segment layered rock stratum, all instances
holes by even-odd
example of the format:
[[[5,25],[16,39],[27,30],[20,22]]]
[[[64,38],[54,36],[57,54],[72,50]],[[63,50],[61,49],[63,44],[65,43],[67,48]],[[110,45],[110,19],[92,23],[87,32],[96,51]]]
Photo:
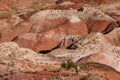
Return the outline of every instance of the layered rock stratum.
[[[31,80],[29,79],[38,80],[50,80],[48,79],[54,80],[58,79],[59,80],[69,80],[70,77],[73,80],[80,80],[84,77],[86,77],[90,80],[120,80],[120,0],[1,0],[0,3],[0,80]],[[67,70],[61,69],[61,63],[70,59],[76,64],[74,65],[79,65],[81,69],[80,74],[75,75],[75,70]],[[71,76],[68,77],[68,75],[72,75]]]

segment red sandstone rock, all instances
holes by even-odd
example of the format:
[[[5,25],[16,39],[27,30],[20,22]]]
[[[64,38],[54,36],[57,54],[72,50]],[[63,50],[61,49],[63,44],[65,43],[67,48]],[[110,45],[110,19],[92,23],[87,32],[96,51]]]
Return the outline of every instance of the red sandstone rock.
[[[20,44],[18,45],[24,47],[34,50],[35,50],[35,48],[37,43],[37,39],[36,41],[37,34],[33,33],[24,33],[26,34],[22,34],[17,37],[14,41]]]
[[[91,62],[95,63],[93,62],[97,63],[106,64],[104,65],[110,66],[117,69],[117,65],[115,61],[114,62],[113,58],[108,55],[107,55],[104,53],[95,53],[97,54],[93,54],[86,57],[79,61],[77,62],[82,63],[87,63]]]
[[[109,24],[113,21],[102,20],[104,21],[89,21],[87,24],[88,29],[89,33],[92,32],[102,32],[106,30],[109,26]],[[112,27],[114,27],[113,25]]]
[[[1,10],[4,11],[2,10],[7,11],[13,9],[24,8],[30,6],[31,1],[29,0],[1,0],[0,2],[1,6],[0,4],[0,10]]]
[[[35,14],[32,17],[31,15],[31,19],[30,19],[33,25],[32,26],[30,24],[29,28],[31,26],[31,28],[29,32],[32,33],[38,34],[36,38],[34,36],[33,40],[30,39],[32,38],[26,39],[26,37],[29,36],[31,35],[27,34],[24,34],[20,36],[24,36],[23,37],[19,37],[15,40],[20,46],[24,47],[29,48],[37,52],[42,51],[46,51],[51,50],[56,47],[59,46],[60,43],[63,38],[68,35],[83,35],[87,34],[87,28],[85,23],[76,16],[70,15],[70,13],[66,13],[69,15],[67,16],[62,16],[63,12],[60,11],[60,10],[58,11],[53,11],[52,13],[52,10],[48,10],[40,12],[39,12]],[[34,41],[33,42],[34,45],[29,44],[29,43],[33,43],[30,41]],[[59,11],[61,12],[59,14]],[[25,35],[28,35],[26,36],[25,38]],[[31,46],[33,47],[30,47]]]
[[[53,47],[50,47],[52,48],[56,47],[60,42],[63,38],[64,36],[71,35],[82,35],[87,34],[87,30],[85,25],[84,22],[80,22],[72,24],[69,23],[58,28],[52,30],[48,32],[46,32],[46,35],[45,35],[39,38],[42,38],[40,39],[40,43],[41,43],[40,46],[43,47],[43,46],[41,46],[42,43],[44,46],[46,46],[43,44],[47,43],[45,44],[49,46],[51,45],[52,46],[55,44],[55,46]],[[47,36],[46,39],[41,41],[41,40],[44,36]],[[52,40],[50,39],[55,39],[53,40]],[[53,41],[55,40],[56,40],[57,41]],[[46,47],[44,47],[45,49]],[[48,49],[50,50],[50,48]],[[79,26],[80,25],[82,26]],[[48,41],[45,41],[46,40]]]
[[[7,41],[11,41],[19,35],[24,33],[29,32],[29,29],[32,27],[30,26],[31,25],[31,23],[28,24],[28,23],[26,23],[25,22],[21,24],[19,26],[11,26],[5,22],[3,25],[0,26],[4,27],[4,30],[2,30],[0,35],[0,44],[1,42],[7,42]],[[6,24],[6,25],[5,24]],[[5,25],[5,26],[4,26]]]
[[[33,22],[33,26],[31,27],[30,32],[35,33],[39,33],[50,30],[52,29],[60,26],[66,24],[67,21],[68,23],[68,19],[62,16],[61,16],[58,14],[54,15],[56,14],[51,12],[53,11],[48,10],[46,11],[42,11],[35,14],[31,16],[31,22]]]
[[[28,37],[30,37],[30,35],[25,34],[21,35],[21,37],[17,36],[19,37],[15,40],[20,46],[24,47],[29,48],[37,52],[42,51],[46,51],[51,50],[56,47],[60,45],[60,43],[65,36],[70,35],[83,35],[87,34],[87,31],[85,23],[82,21],[80,21],[76,23],[71,23],[69,22],[64,25],[61,26],[45,32],[43,32],[37,35],[37,38],[36,35],[34,37],[27,39],[29,38],[25,38]],[[24,36],[26,35],[26,37]]]
[[[84,15],[85,12],[87,14],[87,12],[81,11],[76,12],[76,13],[80,13],[84,12],[82,16],[79,14],[76,15],[71,9],[78,9],[83,5],[80,3],[87,3],[91,1],[91,0],[62,0],[64,1],[56,5],[56,4],[49,5],[48,7],[42,8],[44,11],[41,11],[31,15],[32,11],[30,11],[30,15],[26,18],[30,18],[30,19],[27,23],[27,21],[21,23],[21,20],[19,23],[20,17],[16,16],[15,18],[13,14],[12,15],[11,13],[9,19],[5,18],[0,20],[0,43],[3,42],[12,41],[12,40],[16,42],[22,47],[30,48],[31,49],[37,52],[46,52],[58,47],[63,48],[67,48],[72,42],[73,44],[72,40],[68,39],[69,40],[64,40],[66,36],[71,35],[84,35],[88,33],[88,31],[91,32],[100,32],[109,33],[104,36],[100,34],[99,34],[95,36],[90,35],[83,37],[87,39],[85,39],[77,38],[80,40],[75,42],[77,43],[74,45],[79,47],[74,50],[66,50],[62,49],[57,52],[58,54],[57,56],[69,58],[71,58],[75,61],[81,58],[80,63],[85,63],[89,62],[94,63],[101,63],[111,67],[119,71],[120,71],[119,54],[120,49],[116,46],[120,46],[120,39],[119,35],[120,33],[119,29],[112,30],[116,27],[116,22],[111,21],[111,19],[106,17],[104,17],[104,15],[97,15],[98,17],[96,20],[94,14],[94,9],[88,9],[88,13],[90,13],[87,18],[86,17],[87,15]],[[26,71],[37,71],[36,67],[34,66],[50,64],[52,63],[52,65],[58,63],[56,60],[50,57],[43,57],[43,55],[39,55],[34,52],[31,51],[26,49],[17,47],[18,46],[17,44],[15,48],[14,42],[9,44],[1,44],[0,47],[0,76],[3,75],[14,73],[13,71],[19,71],[17,72]],[[19,8],[18,12],[12,13],[16,14],[20,12],[20,14],[25,15],[23,10],[28,8],[33,9],[33,12],[40,10],[38,9],[36,10],[35,2],[33,7],[32,0],[19,0],[18,3],[17,3],[13,1],[17,1],[17,0],[9,0],[14,2],[10,3],[12,4],[7,3],[3,3],[8,1],[8,0],[0,0],[0,10],[5,11],[13,10]],[[108,68],[107,70],[106,68],[105,73],[103,69],[100,73],[100,70],[96,70],[92,72],[98,71],[96,72],[103,75],[103,74],[107,74],[107,79],[108,77],[112,80],[118,80],[120,79],[119,74],[116,73],[114,75],[108,71],[107,73]],[[102,4],[112,3],[113,1],[114,0],[93,0],[95,3]],[[41,2],[39,3],[52,3],[52,1],[50,0],[40,0]],[[88,28],[88,30],[87,30],[85,22],[79,19],[79,18],[86,20],[86,19],[90,22],[87,22]],[[117,15],[117,17],[115,13],[115,18],[119,20],[119,12]],[[47,9],[60,9],[63,11],[57,10],[44,10]],[[71,3],[66,3],[67,1],[71,1]],[[107,39],[111,44],[107,43]],[[100,20],[102,19],[103,16],[105,20]],[[65,12],[64,11],[64,10],[70,10]],[[28,7],[32,5],[32,8]],[[101,7],[97,7],[98,10]],[[102,14],[101,10],[99,13]],[[115,45],[115,46],[110,45],[112,44]],[[94,52],[97,54],[92,54]],[[21,75],[19,79],[23,78],[21,77]],[[91,20],[87,19],[92,18]],[[28,9],[28,13],[29,15],[29,11]],[[91,10],[93,10],[93,14],[92,12]],[[115,75],[117,74],[117,78]],[[54,60],[55,62],[51,61]],[[106,40],[104,38],[105,36]],[[104,68],[104,66],[101,67]],[[63,50],[64,52],[61,51]],[[13,77],[14,79],[14,74]]]

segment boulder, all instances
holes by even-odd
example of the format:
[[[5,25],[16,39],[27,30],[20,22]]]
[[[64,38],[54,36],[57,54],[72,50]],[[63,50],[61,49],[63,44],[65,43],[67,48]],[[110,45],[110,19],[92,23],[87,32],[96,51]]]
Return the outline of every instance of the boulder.
[[[60,0],[63,1],[67,1],[76,2],[87,3],[91,3],[104,4],[109,4],[115,2],[119,2],[119,0],[110,0],[112,1],[106,0]]]
[[[15,9],[17,9],[22,8],[20,9],[25,8],[27,7],[31,5],[29,4],[33,1],[27,0],[8,0],[10,1],[6,0],[1,0],[0,5],[1,3],[0,8],[0,10],[5,11],[6,11],[10,10],[14,8]]]
[[[37,39],[36,41],[37,37],[37,34],[33,33],[24,33],[26,34],[22,34],[17,37],[14,41],[19,44],[19,46],[31,49],[35,51],[36,49]]]
[[[81,3],[75,3],[67,1],[61,3],[58,1],[57,0],[56,5],[46,6],[48,7],[43,8],[43,10],[48,10],[52,9],[59,10],[67,10],[74,9],[78,9],[82,8],[83,4]]]
[[[29,48],[37,52],[44,51],[49,51],[57,47],[58,45],[59,47],[62,40],[63,40],[65,36],[70,35],[83,35],[87,34],[87,31],[85,23],[82,21],[80,21],[76,23],[71,23],[69,22],[64,25],[61,26],[48,31],[37,34],[32,33],[28,33],[18,36],[19,37],[14,40],[14,41],[18,43],[20,46],[24,47]],[[66,48],[67,46],[68,45],[70,44],[66,44]]]
[[[39,12],[34,15],[31,18],[32,23],[33,21],[33,25],[30,30],[29,33],[33,33],[37,34],[37,37],[34,37],[34,41],[33,38],[31,41],[31,38],[27,39],[25,37],[26,34],[24,34],[19,37],[15,39],[15,43],[16,41],[20,46],[24,47],[29,48],[37,52],[45,51],[49,51],[55,48],[60,45],[61,42],[64,37],[68,35],[83,35],[87,34],[87,28],[85,22],[78,18],[77,16],[71,15],[70,14],[71,13],[65,13],[70,15],[65,16],[66,15],[62,15],[63,11],[62,13],[61,10],[56,11],[51,12],[52,10],[47,10],[45,11]],[[28,44],[31,43],[32,40],[34,45]],[[31,35],[32,34],[27,35],[26,37]],[[59,13],[58,13],[59,11],[61,12]],[[31,45],[32,47],[29,46]],[[22,36],[24,37],[21,37]]]
[[[62,16],[60,16],[62,15],[58,13],[59,11],[58,12],[54,10],[44,10],[46,11],[42,11],[38,12],[31,16],[31,18],[30,19],[32,23],[33,21],[33,26],[31,27],[30,32],[35,33],[39,33],[50,30],[51,29],[58,27],[66,23],[67,21],[68,23],[68,19]]]
[[[14,25],[10,26],[12,25],[6,22],[3,23],[5,24],[0,25],[2,28],[1,27],[2,31],[0,33],[0,43],[3,42],[11,41],[15,39],[18,35],[28,32],[29,32],[30,27],[31,28],[30,24],[31,26],[31,23],[27,24],[29,23],[24,22],[18,26],[19,25]],[[18,23],[17,22],[17,24],[18,24]]]
[[[91,55],[81,58],[83,59],[78,60],[78,62],[76,63],[81,64],[90,63],[90,62],[103,64],[111,67],[116,69],[117,71],[118,67],[118,66],[114,59],[113,60],[112,56],[110,56],[104,53],[96,53]]]

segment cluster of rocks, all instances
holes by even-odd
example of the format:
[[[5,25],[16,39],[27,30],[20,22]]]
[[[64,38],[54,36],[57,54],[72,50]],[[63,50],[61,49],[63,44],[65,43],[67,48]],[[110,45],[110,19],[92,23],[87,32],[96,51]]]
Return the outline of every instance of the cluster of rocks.
[[[113,1],[118,3],[112,4],[113,0],[110,1],[106,0],[94,0],[90,3],[87,3],[92,0],[46,0],[48,1],[40,0],[8,0],[10,1],[5,0],[1,0],[0,4],[0,61],[0,76],[7,75],[17,72],[31,72],[40,71],[39,66],[48,65],[58,65],[64,60],[68,59],[72,59],[75,63],[80,65],[83,64],[92,63],[96,63],[103,64],[112,68],[116,71],[120,72],[120,27],[120,11],[119,0]],[[46,54],[38,54],[40,53],[48,53]],[[17,4],[13,6],[12,7],[13,4]]]

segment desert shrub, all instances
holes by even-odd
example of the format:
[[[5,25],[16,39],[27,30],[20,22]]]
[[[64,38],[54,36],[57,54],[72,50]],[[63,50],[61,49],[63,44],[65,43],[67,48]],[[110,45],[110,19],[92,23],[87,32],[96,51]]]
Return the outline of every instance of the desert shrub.
[[[80,11],[84,11],[84,8],[82,7],[81,6],[80,8],[76,10]]]
[[[75,68],[76,66],[74,62],[70,59],[69,59],[66,61],[62,62],[61,67],[68,70],[72,68]]]

